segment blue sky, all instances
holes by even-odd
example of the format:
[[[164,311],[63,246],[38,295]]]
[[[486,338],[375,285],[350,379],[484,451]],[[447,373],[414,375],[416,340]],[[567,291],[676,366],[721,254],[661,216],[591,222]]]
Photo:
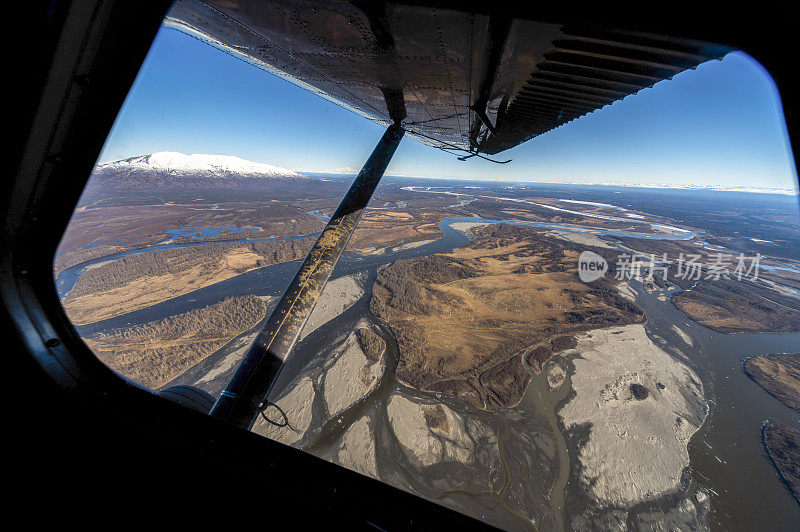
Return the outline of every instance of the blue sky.
[[[791,157],[777,91],[765,70],[749,56],[737,52],[689,71],[539,137],[501,155],[514,161],[502,166],[474,159],[461,163],[455,157],[407,138],[401,143],[388,173],[432,177],[583,183],[596,182],[651,183],[796,188],[797,176]],[[100,156],[100,163],[160,151],[223,154],[294,169],[323,172],[344,167],[359,169],[382,132],[381,126],[172,29],[161,29]]]

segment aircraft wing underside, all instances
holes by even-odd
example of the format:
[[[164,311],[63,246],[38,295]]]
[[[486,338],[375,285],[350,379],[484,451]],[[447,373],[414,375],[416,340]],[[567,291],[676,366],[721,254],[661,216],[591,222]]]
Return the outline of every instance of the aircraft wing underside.
[[[174,5],[164,23],[199,38],[218,48],[385,126],[399,120],[409,136],[434,147],[461,152],[497,154],[708,60],[720,58],[732,49],[704,42],[532,21],[509,16],[499,17],[452,8],[427,7],[401,2],[314,0],[181,0]]]

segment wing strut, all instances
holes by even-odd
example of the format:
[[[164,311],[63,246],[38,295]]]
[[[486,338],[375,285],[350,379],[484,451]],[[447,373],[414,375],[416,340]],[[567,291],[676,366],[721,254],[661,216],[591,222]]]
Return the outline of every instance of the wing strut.
[[[322,293],[324,287],[355,229],[358,222],[405,132],[398,123],[388,128],[364,165],[312,249],[223,392],[212,409],[210,415],[249,430],[262,409],[272,386],[291,352],[306,321]]]

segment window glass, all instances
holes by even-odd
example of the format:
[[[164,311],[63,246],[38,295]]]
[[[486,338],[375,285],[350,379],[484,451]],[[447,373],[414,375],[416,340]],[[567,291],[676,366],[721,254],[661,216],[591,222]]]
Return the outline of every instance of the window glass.
[[[473,157],[468,162],[405,137],[307,324],[270,398],[277,406],[258,418],[253,431],[504,528],[693,528],[753,526],[791,528],[800,524],[797,469],[800,413],[800,225],[797,183],[777,94],[764,69],[746,54],[734,51],[501,154],[503,165]],[[109,137],[54,259],[54,275],[65,312],[96,356],[121,375],[154,390],[191,385],[217,399],[383,131],[381,126],[170,27],[160,31]]]

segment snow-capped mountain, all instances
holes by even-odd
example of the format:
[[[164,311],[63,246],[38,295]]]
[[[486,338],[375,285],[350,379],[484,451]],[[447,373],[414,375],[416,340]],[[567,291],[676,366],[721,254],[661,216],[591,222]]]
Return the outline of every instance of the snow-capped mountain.
[[[178,152],[157,152],[152,154],[135,157],[99,165],[95,169],[96,173],[146,171],[181,176],[223,178],[234,176],[249,177],[292,178],[306,178],[300,174],[287,169],[267,164],[248,161],[234,156],[199,154],[186,155]]]
[[[85,192],[86,197],[139,193],[151,194],[170,191],[195,192],[217,190],[233,191],[238,190],[267,193],[289,185],[305,183],[312,180],[294,171],[272,165],[248,161],[234,156],[197,154],[189,155],[173,152],[158,152],[152,154],[128,158],[95,166]]]

